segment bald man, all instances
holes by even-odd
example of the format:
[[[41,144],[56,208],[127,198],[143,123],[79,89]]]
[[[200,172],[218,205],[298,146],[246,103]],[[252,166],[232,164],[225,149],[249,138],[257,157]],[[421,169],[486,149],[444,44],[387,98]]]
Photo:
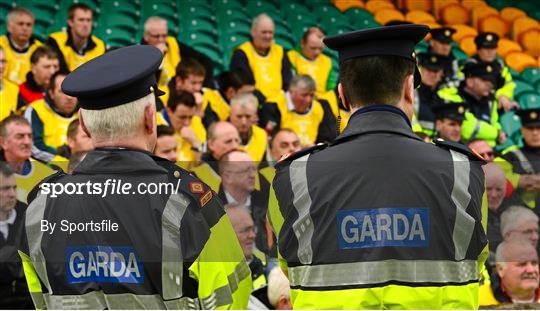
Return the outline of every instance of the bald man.
[[[506,178],[502,169],[497,164],[490,162],[483,167],[486,181],[486,191],[488,202],[488,226],[487,232],[489,243],[489,247],[494,253],[498,245],[502,240],[500,229],[500,218],[501,212],[500,207],[505,197],[506,183]]]
[[[281,90],[287,90],[290,81],[292,77],[291,70],[291,65],[283,47],[273,42],[275,30],[275,26],[273,21],[267,14],[263,13],[253,19],[251,30],[251,40],[240,45],[235,51],[232,57],[230,65],[230,69],[243,68],[252,74],[255,79],[257,89],[262,92],[265,97],[271,97],[276,94]]]

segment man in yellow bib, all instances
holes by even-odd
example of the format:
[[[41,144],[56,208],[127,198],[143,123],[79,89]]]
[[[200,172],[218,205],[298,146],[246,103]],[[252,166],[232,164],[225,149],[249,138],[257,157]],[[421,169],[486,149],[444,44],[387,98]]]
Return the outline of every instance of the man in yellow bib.
[[[44,99],[38,100],[30,104],[24,113],[25,118],[30,122],[32,129],[34,146],[31,154],[38,159],[48,163],[52,161],[65,161],[65,158],[58,157],[62,148],[67,142],[67,133],[70,123],[77,118],[77,103],[76,98],[66,95],[60,87],[62,82],[65,78],[66,74],[61,72],[57,72],[52,76],[49,89]],[[61,165],[61,163],[56,163],[56,165]]]
[[[67,22],[68,26],[66,31],[61,31],[50,34],[47,42],[58,54],[60,58],[60,70],[65,71],[72,71],[84,63],[98,56],[102,55],[105,51],[105,45],[103,41],[92,34],[93,14],[92,9],[88,6],[82,3],[75,3],[68,10],[68,17]]]
[[[252,23],[251,32],[252,40],[241,44],[235,51],[231,60],[230,69],[243,68],[250,71],[254,76],[256,83],[256,88],[262,92],[267,98],[276,94],[281,90],[286,90],[292,77],[291,70],[291,65],[283,47],[273,42],[275,27],[273,20],[268,15],[263,13],[254,18]]]
[[[7,65],[6,54],[4,49],[0,46],[0,103],[1,101],[0,110],[0,121],[16,111],[18,94],[18,85],[7,79],[3,78],[3,73]]]
[[[15,7],[6,15],[7,35],[0,36],[0,46],[6,52],[7,65],[3,73],[2,77],[18,85],[24,82],[27,73],[30,69],[30,57],[36,48],[43,44],[32,36],[35,19],[33,14],[30,10],[20,7]]]

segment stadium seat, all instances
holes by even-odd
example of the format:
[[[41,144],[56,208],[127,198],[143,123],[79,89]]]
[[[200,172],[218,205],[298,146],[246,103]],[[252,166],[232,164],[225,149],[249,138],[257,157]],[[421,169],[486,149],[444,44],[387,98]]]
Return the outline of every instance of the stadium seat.
[[[297,44],[294,39],[295,38],[292,38],[290,34],[284,33],[276,33],[275,36],[275,42],[285,48],[285,50],[289,50],[294,48]]]
[[[109,28],[125,29],[125,30],[133,33],[137,32],[139,28],[139,24],[137,19],[130,15],[128,15],[122,12],[112,12],[110,13],[102,14],[99,19],[99,25]]]
[[[535,58],[525,53],[521,52],[511,52],[513,53],[509,53],[505,58],[506,65],[513,69],[521,73],[524,69],[529,68],[533,68],[537,66],[537,62]]]
[[[140,7],[132,1],[122,0],[117,0],[113,1],[106,1],[102,2],[100,9],[101,11],[106,12],[106,15],[118,13],[123,13],[121,14],[129,15],[136,19],[140,19]]]
[[[456,32],[452,37],[454,41],[459,42],[463,39],[463,38],[473,36],[474,38],[478,34],[477,30],[467,25],[461,24],[455,24],[455,25],[450,26],[456,30]]]
[[[142,1],[141,13],[143,21],[148,17],[153,16],[159,16],[166,19],[170,21],[174,21],[178,22],[178,14],[176,8],[176,2],[170,2],[161,0],[163,1]]]
[[[198,33],[206,33],[212,35],[217,36],[217,30],[218,28],[216,24],[209,20],[204,18],[195,18],[191,19],[183,19],[180,25],[180,31],[186,31],[189,33],[193,32]]]
[[[264,12],[265,13],[273,17],[277,14],[278,16],[279,14],[279,10],[276,5],[272,2],[260,0],[253,0],[251,1],[247,1],[246,6],[246,10],[251,17],[254,17],[259,14]]]
[[[525,82],[521,80],[516,80],[514,81],[515,85],[514,94],[514,98],[517,98],[522,94],[529,92],[535,92],[535,90],[533,86],[532,86],[527,82]]]
[[[527,68],[521,73],[521,77],[526,81],[530,83],[532,85],[536,85],[539,81],[540,83],[540,68]]]
[[[519,42],[523,48],[525,52],[531,55],[532,56],[536,57],[540,56],[540,29],[538,29],[532,28],[522,33],[519,37]]]
[[[499,16],[499,12],[495,8],[488,6],[484,6],[486,7],[477,7],[472,10],[471,11],[471,24],[474,28],[478,29],[480,24],[480,21],[485,18],[492,15]]]
[[[368,0],[365,5],[365,9],[373,14],[382,9],[394,9],[395,7],[392,3],[387,1],[381,0]]]
[[[464,38],[459,41],[459,45],[462,50],[469,56],[472,56],[477,53],[475,52],[477,51],[475,41],[474,43],[474,38],[473,36],[469,36]]]
[[[108,28],[100,29],[96,30],[96,35],[106,43],[107,47],[121,47],[133,44],[135,43],[135,37],[134,33],[122,28],[112,28]]]
[[[523,109],[527,109],[540,108],[540,96],[538,93],[534,92],[524,92],[517,98],[521,108]]]
[[[462,0],[462,5],[470,11],[477,7],[483,7],[487,6],[487,3],[485,1],[481,0]]]
[[[217,45],[218,41],[216,36],[213,36],[206,33],[189,33],[185,40],[186,44],[193,46],[201,45],[205,45],[205,44],[214,46]],[[181,42],[183,38],[179,38]]]
[[[508,37],[510,31],[510,27],[504,19],[498,15],[489,15],[479,20],[478,30],[481,32],[493,32],[497,34],[502,38]]]
[[[441,20],[446,24],[467,24],[470,19],[470,15],[468,10],[459,3],[452,3],[445,6],[440,12]]]
[[[458,64],[460,65],[464,64],[469,58],[469,54],[468,56],[460,47],[454,47],[453,50],[452,50],[455,57],[458,61]]]
[[[374,14],[374,18],[379,24],[383,25],[387,23],[388,22],[395,20],[401,21],[405,21],[405,16],[399,11],[395,9],[381,9]]]
[[[347,16],[354,27],[362,29],[365,28],[374,27],[378,26],[378,24],[374,19],[373,15],[369,12],[369,11],[361,9],[353,8],[348,10],[344,13],[346,17]]]
[[[414,23],[421,24],[429,22],[435,22],[435,18],[429,13],[425,11],[415,10],[414,11],[410,11],[406,14],[405,19],[407,21]]]
[[[499,41],[497,49],[497,54],[504,58],[506,55],[512,52],[520,52],[522,51],[522,47],[517,43],[509,39],[503,38],[502,37]]]
[[[178,7],[178,12],[180,16],[180,19],[186,18],[201,17],[212,19],[213,16],[215,19],[213,8],[207,4],[203,3],[196,3],[190,4],[182,5]]]
[[[501,17],[506,21],[511,24],[515,20],[518,18],[527,16],[527,13],[520,9],[513,7],[504,7],[500,12]]]
[[[457,0],[433,0],[433,13],[436,19],[437,20],[441,19],[441,17],[442,9],[448,5],[457,3],[457,4],[461,3]]]
[[[340,11],[333,6],[331,5],[321,5],[316,7],[315,7],[313,11],[313,14],[317,20],[321,20],[324,18],[328,19],[333,17],[336,18],[342,18],[342,15]]]
[[[302,4],[293,2],[292,3],[288,3],[284,4],[281,8],[281,14],[282,12],[284,18],[288,20],[291,16],[302,15],[307,15],[311,14],[311,13],[307,7]]]
[[[512,25],[512,29],[511,34],[512,38],[516,41],[518,41],[521,34],[530,29],[540,29],[540,25],[539,22],[531,18],[527,17],[521,17],[516,19],[515,19]]]
[[[220,11],[219,8],[216,12],[216,19],[220,25],[224,23],[226,23],[232,20],[240,20],[238,19],[244,20],[250,22],[250,18],[245,11],[244,8],[238,9],[234,9],[228,8]]]
[[[412,1],[408,0],[400,0],[402,1],[398,1],[398,6],[406,11],[417,11],[432,12],[433,2],[432,0],[416,0]]]
[[[364,8],[365,6],[364,2],[360,0],[334,0],[332,1],[336,8],[342,12],[344,12],[352,8]]]
[[[518,139],[520,139],[521,132],[520,134],[521,125],[520,118],[516,115],[514,111],[508,111],[500,116],[500,122],[502,129],[507,135],[507,137],[508,137],[514,141],[515,141],[516,137]]]

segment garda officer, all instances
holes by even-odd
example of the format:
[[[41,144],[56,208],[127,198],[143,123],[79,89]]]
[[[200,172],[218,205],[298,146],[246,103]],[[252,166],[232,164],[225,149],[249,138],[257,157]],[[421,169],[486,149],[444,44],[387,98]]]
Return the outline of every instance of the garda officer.
[[[444,70],[444,78],[445,82],[450,82],[457,79],[458,69],[458,62],[452,51],[452,37],[456,30],[450,27],[442,27],[438,28],[430,29],[431,39],[429,42],[428,52],[447,57],[450,59],[445,65]]]
[[[341,99],[353,112],[345,131],[328,146],[317,146],[296,153],[278,163],[273,186],[275,191],[272,195],[269,216],[278,237],[278,249],[283,259],[282,266],[288,272],[291,288],[291,299],[294,309],[425,309],[465,309],[478,307],[478,276],[487,251],[481,204],[484,188],[483,161],[462,145],[444,141],[426,144],[412,132],[410,121],[413,111],[414,86],[416,61],[413,53],[415,46],[427,33],[429,28],[423,25],[400,25],[362,30],[326,38],[326,46],[339,52],[341,82],[337,85]]]
[[[81,126],[92,139],[96,149],[88,154],[71,175],[56,174],[46,180],[30,194],[30,204],[26,212],[26,238],[28,243],[20,253],[32,297],[37,308],[62,309],[166,309],[223,308],[246,308],[251,287],[250,271],[230,223],[215,193],[193,176],[173,163],[150,154],[156,144],[155,97],[160,94],[155,77],[163,56],[157,48],[150,46],[131,46],[113,51],[82,65],[65,79],[61,87],[65,93],[77,97],[81,108],[80,117]],[[47,191],[47,186],[66,189],[65,193]],[[169,190],[155,190],[165,184]],[[78,187],[74,195],[71,186]]]
[[[466,105],[457,103],[453,103],[451,104],[441,104],[434,107],[434,111],[436,116],[435,126],[436,130],[436,136],[445,140],[461,143],[461,132],[462,124],[465,119]]]
[[[506,135],[502,130],[499,121],[499,116],[497,103],[492,90],[499,88],[503,82],[498,72],[496,67],[490,64],[469,62],[464,65],[463,72],[466,78],[456,87],[448,87],[440,89],[437,93],[442,100],[447,103],[462,103],[468,105],[468,111],[466,114],[466,119],[463,124],[462,134],[462,138],[468,141],[478,139],[486,140],[493,148],[497,143],[504,144],[506,140]]]

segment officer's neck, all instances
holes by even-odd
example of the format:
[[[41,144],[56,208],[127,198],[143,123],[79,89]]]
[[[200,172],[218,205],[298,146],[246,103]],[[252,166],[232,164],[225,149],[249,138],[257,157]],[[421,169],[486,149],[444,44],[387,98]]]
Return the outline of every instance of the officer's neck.
[[[105,141],[93,140],[94,147],[97,148],[118,147],[130,149],[136,149],[151,152],[154,150],[149,144],[148,140],[143,137],[137,136],[136,137],[124,138],[119,141]]]

